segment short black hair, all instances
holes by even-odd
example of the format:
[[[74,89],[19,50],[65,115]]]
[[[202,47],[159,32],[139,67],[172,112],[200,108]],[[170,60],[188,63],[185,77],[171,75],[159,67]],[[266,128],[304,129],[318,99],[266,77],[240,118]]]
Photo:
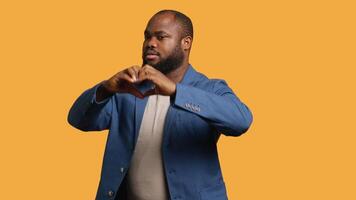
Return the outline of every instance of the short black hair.
[[[193,26],[192,22],[190,18],[184,14],[178,11],[174,10],[162,10],[158,12],[154,15],[154,16],[162,14],[166,14],[168,13],[173,15],[177,21],[179,21],[182,27],[183,31],[182,38],[187,36],[191,36],[193,39]]]

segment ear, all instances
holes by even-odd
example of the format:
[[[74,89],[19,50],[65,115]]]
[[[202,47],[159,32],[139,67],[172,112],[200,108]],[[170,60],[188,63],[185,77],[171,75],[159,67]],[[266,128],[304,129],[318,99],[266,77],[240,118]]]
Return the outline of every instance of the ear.
[[[181,40],[181,44],[184,51],[190,50],[192,43],[192,38],[191,36],[187,36],[185,37]]]

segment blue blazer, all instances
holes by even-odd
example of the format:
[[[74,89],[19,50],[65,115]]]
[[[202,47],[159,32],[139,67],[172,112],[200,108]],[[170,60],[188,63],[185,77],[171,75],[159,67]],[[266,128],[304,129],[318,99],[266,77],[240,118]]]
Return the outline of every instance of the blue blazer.
[[[252,123],[253,117],[248,107],[237,97],[224,80],[216,79],[210,79],[198,72],[190,64],[181,82],[177,83],[175,96],[171,96],[171,104],[168,109],[165,121],[162,148],[162,153],[167,184],[171,200],[227,200],[226,189],[222,175],[217,152],[217,142],[221,133],[228,136],[238,136],[247,131]],[[70,109],[68,116],[68,122],[73,126],[83,131],[92,131],[109,130],[102,166],[101,176],[96,197],[96,200],[125,200],[126,174],[130,165],[145,107],[148,97],[141,99],[126,93],[118,93],[100,102],[96,102],[95,95],[100,83],[81,94]],[[139,86],[140,91],[145,91],[153,85],[149,82],[145,82]]]

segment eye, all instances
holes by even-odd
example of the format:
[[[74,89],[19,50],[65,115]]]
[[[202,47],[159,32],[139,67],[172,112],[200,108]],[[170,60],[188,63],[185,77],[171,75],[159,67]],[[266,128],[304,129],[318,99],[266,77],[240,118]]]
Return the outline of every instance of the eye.
[[[156,37],[158,38],[156,39],[161,40],[165,38],[165,36],[160,35]]]

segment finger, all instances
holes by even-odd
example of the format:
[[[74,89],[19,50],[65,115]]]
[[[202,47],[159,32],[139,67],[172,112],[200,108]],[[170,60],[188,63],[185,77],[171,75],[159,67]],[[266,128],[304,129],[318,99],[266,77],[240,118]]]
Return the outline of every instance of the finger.
[[[150,79],[150,75],[148,70],[146,68],[142,68],[139,72],[139,74],[138,81],[142,81],[148,79]]]
[[[147,64],[145,64],[145,66],[144,64],[142,68],[153,68],[151,65]]]
[[[135,66],[132,66],[132,68],[137,74],[138,75],[139,70],[140,72],[141,67],[137,65],[133,65]]]
[[[154,77],[155,76],[160,74],[158,73],[162,73],[161,72],[154,68],[148,65],[149,66],[146,66],[144,70],[149,74]]]
[[[136,73],[134,69],[132,68],[128,68],[127,71],[130,76],[134,82],[135,80],[136,82],[137,78]]]
[[[121,74],[121,76],[119,78],[119,82],[121,78],[122,81],[123,80],[127,81],[131,83],[135,82],[134,81],[132,77],[127,73],[125,73]]]
[[[148,70],[153,73],[159,72],[160,74],[161,72],[159,70],[152,66],[147,64],[145,64],[142,68],[146,69],[144,70]]]
[[[136,77],[138,80],[138,75],[141,68],[141,67],[137,65],[133,65],[135,66],[132,66],[132,68],[135,72]]]

